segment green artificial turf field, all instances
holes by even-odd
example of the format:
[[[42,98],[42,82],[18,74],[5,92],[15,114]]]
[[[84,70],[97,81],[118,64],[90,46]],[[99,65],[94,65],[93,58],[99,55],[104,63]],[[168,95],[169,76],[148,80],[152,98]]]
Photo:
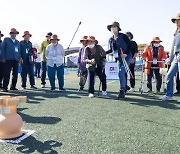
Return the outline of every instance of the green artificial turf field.
[[[97,91],[95,98],[88,98],[87,89],[87,85],[84,92],[78,92],[78,84],[79,80],[74,71],[65,76],[65,92],[49,92],[49,81],[46,89],[40,89],[34,91],[30,90],[14,92],[12,90],[9,94],[12,96],[17,95],[26,95],[28,98],[28,102],[19,106],[18,107],[18,112],[24,120],[24,129],[31,130],[35,130],[34,134],[20,143],[18,144],[0,143],[0,154],[33,153],[48,153],[53,154],[57,153],[68,154],[180,154],[180,104],[177,104],[176,101],[169,101],[163,102],[158,99],[163,93],[157,95],[154,93],[149,94],[145,93],[141,94],[137,92],[127,94],[126,99],[122,100],[118,100],[117,97],[119,86],[119,81],[107,81],[108,85],[108,97],[97,96]],[[137,82],[136,91],[140,86],[139,76],[137,76]],[[36,79],[37,87],[40,87],[40,79]],[[98,89],[99,80],[96,80],[96,89]],[[20,79],[19,77],[18,87],[20,90]],[[5,95],[4,93],[0,92],[0,95]],[[178,96],[173,98],[178,98]]]

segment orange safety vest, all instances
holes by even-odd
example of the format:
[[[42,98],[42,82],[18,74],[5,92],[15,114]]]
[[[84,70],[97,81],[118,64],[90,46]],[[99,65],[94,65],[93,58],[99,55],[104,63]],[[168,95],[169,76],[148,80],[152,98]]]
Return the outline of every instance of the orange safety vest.
[[[150,74],[150,69],[152,62],[148,62],[151,61],[153,61],[153,47],[150,45],[148,45],[144,50],[143,55],[142,53],[142,58],[145,59],[145,72],[146,74]],[[159,47],[158,55],[158,59],[156,60],[161,61],[166,59],[166,51],[165,53],[164,48],[161,44]],[[164,66],[164,64],[162,62],[158,62],[158,64],[159,68],[165,67]]]

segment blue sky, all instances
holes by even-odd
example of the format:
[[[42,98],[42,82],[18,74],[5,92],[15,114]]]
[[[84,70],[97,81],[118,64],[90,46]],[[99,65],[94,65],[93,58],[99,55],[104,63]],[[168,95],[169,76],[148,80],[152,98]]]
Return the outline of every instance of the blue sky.
[[[33,35],[31,39],[32,42],[36,42],[40,44],[45,38],[46,33],[50,31],[58,35],[61,40],[60,42],[66,49],[80,21],[82,22],[79,30],[73,42],[71,47],[79,46],[79,40],[82,35],[94,35],[99,41],[101,45],[107,44],[109,38],[111,34],[106,27],[114,21],[118,21],[121,26],[122,32],[131,31],[134,35],[134,40],[138,43],[149,43],[154,36],[159,36],[163,42],[162,44],[165,46],[165,50],[170,50],[173,38],[173,34],[175,31],[175,25],[169,20],[173,17],[180,11],[180,1],[178,0],[134,0],[61,0],[1,0],[0,19],[0,29],[7,37],[11,28],[15,27],[21,34],[17,37],[18,41],[22,39],[22,35],[25,30],[29,30]]]

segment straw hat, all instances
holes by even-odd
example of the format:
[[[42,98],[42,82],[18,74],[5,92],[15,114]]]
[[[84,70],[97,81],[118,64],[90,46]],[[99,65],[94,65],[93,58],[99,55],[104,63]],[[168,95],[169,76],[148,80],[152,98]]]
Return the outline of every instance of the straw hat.
[[[90,41],[95,42],[96,40],[94,36],[88,36],[87,40]]]
[[[15,34],[19,34],[19,32],[14,28],[12,28],[10,32],[10,34],[15,33]]]
[[[27,36],[25,35],[29,35],[31,37],[33,35],[28,32],[30,31],[25,31],[23,36],[21,37]]]
[[[60,39],[59,40],[57,35],[52,35],[50,40],[55,40],[59,41]]]
[[[80,41],[80,42],[85,41],[87,41],[88,37],[89,36],[83,36]]]
[[[175,18],[172,18],[171,20],[174,24],[176,20],[180,20],[180,13],[178,13]]]
[[[159,37],[154,37],[151,42],[151,43],[156,42],[160,42],[158,43],[162,42]]]

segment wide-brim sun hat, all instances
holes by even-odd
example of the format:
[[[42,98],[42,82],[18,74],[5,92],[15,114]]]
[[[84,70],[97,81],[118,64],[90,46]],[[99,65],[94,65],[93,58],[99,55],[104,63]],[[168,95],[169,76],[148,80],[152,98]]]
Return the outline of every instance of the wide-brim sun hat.
[[[118,27],[118,31],[121,31],[120,24],[118,22],[114,21],[113,23],[107,26],[107,28],[110,32],[111,30],[112,25],[114,27]]]
[[[81,37],[80,42],[85,41],[87,41],[88,37],[89,36],[82,36],[82,39]]]
[[[59,41],[60,40],[57,35],[52,35],[50,40],[55,40]]]
[[[87,41],[90,41],[95,42],[96,40],[97,39],[93,36],[88,36]]]
[[[25,31],[22,37],[27,36],[25,35],[29,35],[31,38],[32,35],[32,33],[31,35],[29,31]]]
[[[15,34],[19,34],[19,32],[14,28],[12,28],[10,32],[11,35],[12,33]]]
[[[159,39],[161,38],[157,37],[154,37],[151,42],[151,43],[155,42],[159,42],[159,43],[163,41]]]
[[[175,18],[172,18],[171,20],[174,24],[176,20],[180,20],[180,13],[178,13]]]

